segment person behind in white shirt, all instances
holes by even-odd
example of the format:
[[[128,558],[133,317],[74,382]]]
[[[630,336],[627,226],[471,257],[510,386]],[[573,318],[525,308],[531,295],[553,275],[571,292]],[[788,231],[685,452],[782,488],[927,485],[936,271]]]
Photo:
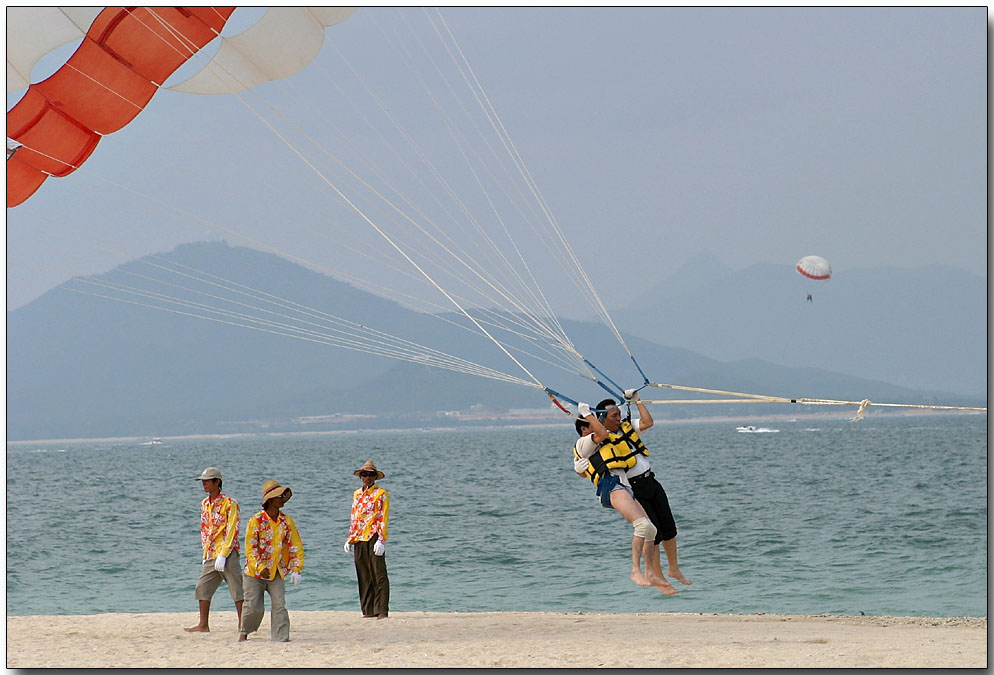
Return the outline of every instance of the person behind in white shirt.
[[[677,527],[664,489],[656,479],[646,452],[635,454],[635,465],[627,470],[626,474],[634,495],[657,530],[653,543],[655,547],[654,555],[646,560],[653,560],[655,568],[661,577],[659,550],[660,543],[668,561],[667,575],[685,585],[692,585],[679,568],[677,552]],[[622,423],[626,421],[637,434],[642,434],[654,425],[654,420],[634,389],[625,390],[626,401],[636,404],[640,417],[634,420],[622,420],[621,411],[614,399],[606,399],[598,403],[599,416],[610,437],[619,440],[624,432]],[[638,443],[644,449],[640,439]]]

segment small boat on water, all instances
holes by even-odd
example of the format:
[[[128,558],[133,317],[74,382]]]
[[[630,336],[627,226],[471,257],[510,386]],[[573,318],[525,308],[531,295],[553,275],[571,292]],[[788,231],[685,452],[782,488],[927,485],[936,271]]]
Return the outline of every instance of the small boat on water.
[[[162,444],[162,439],[158,437],[153,437],[151,440],[141,444],[147,446],[154,446]]]
[[[773,429],[762,427],[756,427],[752,425],[746,426],[740,426],[736,428],[736,431],[740,433],[777,433],[780,431],[777,429]]]

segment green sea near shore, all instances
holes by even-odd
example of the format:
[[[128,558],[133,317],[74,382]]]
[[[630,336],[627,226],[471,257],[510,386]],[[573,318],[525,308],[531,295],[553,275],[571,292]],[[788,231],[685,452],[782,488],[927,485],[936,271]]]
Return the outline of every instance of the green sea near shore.
[[[655,473],[665,488],[678,523],[681,568],[694,583],[672,598],[629,582],[631,526],[596,501],[591,484],[573,474],[569,449],[575,437],[570,425],[529,429],[404,431],[345,434],[169,439],[151,446],[134,441],[60,441],[7,444],[7,615],[193,611],[193,588],[200,568],[199,503],[204,494],[195,478],[206,465],[224,471],[224,491],[242,504],[241,528],[259,508],[261,483],[274,477],[294,489],[285,510],[295,518],[307,551],[303,584],[287,593],[292,609],[349,610],[358,607],[352,559],[342,552],[352,493],[358,482],[351,472],[370,458],[387,474],[381,485],[391,492],[388,560],[392,610],[442,612],[537,611],[770,613],[924,616],[987,616],[987,415],[869,417],[855,424],[842,419],[752,421],[779,433],[738,434],[732,422],[659,424],[645,435]],[[223,587],[215,597],[216,610],[226,610],[231,600]]]

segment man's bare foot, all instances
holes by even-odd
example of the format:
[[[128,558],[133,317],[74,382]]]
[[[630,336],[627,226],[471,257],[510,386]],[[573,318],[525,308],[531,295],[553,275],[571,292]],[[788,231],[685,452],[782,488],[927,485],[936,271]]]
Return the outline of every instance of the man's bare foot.
[[[237,641],[239,642],[248,640],[247,639],[247,635],[243,634],[239,634],[238,640]]]
[[[668,570],[667,574],[681,583],[685,585],[692,585],[692,582],[684,577],[682,573],[679,569],[674,570]]]
[[[669,582],[662,578],[658,578],[654,575],[649,578],[653,585],[665,595],[676,595],[678,592]]]
[[[202,626],[198,625],[196,626],[187,628],[183,628],[185,632],[210,632],[209,626]]]
[[[648,577],[649,582],[663,593],[666,595],[673,595],[679,593],[665,578],[652,573],[650,573]]]
[[[388,618],[388,614],[386,613],[381,613],[376,616],[377,620],[382,619],[386,619]]]
[[[648,586],[652,585],[646,578],[641,571],[637,569],[633,569],[631,573],[631,578],[634,583],[640,586]]]

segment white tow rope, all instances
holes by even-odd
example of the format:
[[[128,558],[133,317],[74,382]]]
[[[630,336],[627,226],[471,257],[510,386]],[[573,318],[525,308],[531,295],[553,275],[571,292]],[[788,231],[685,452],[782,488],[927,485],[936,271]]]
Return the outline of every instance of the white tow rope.
[[[865,399],[858,401],[839,400],[804,397],[800,398],[754,394],[669,384],[649,383],[648,386],[667,389],[730,396],[735,398],[707,399],[682,399],[642,400],[646,404],[720,404],[743,403],[793,403],[805,405],[826,405],[859,407],[851,421],[857,421],[863,418],[865,409],[870,406],[940,410],[953,410],[987,412],[987,407],[949,406],[922,404],[878,403]]]

